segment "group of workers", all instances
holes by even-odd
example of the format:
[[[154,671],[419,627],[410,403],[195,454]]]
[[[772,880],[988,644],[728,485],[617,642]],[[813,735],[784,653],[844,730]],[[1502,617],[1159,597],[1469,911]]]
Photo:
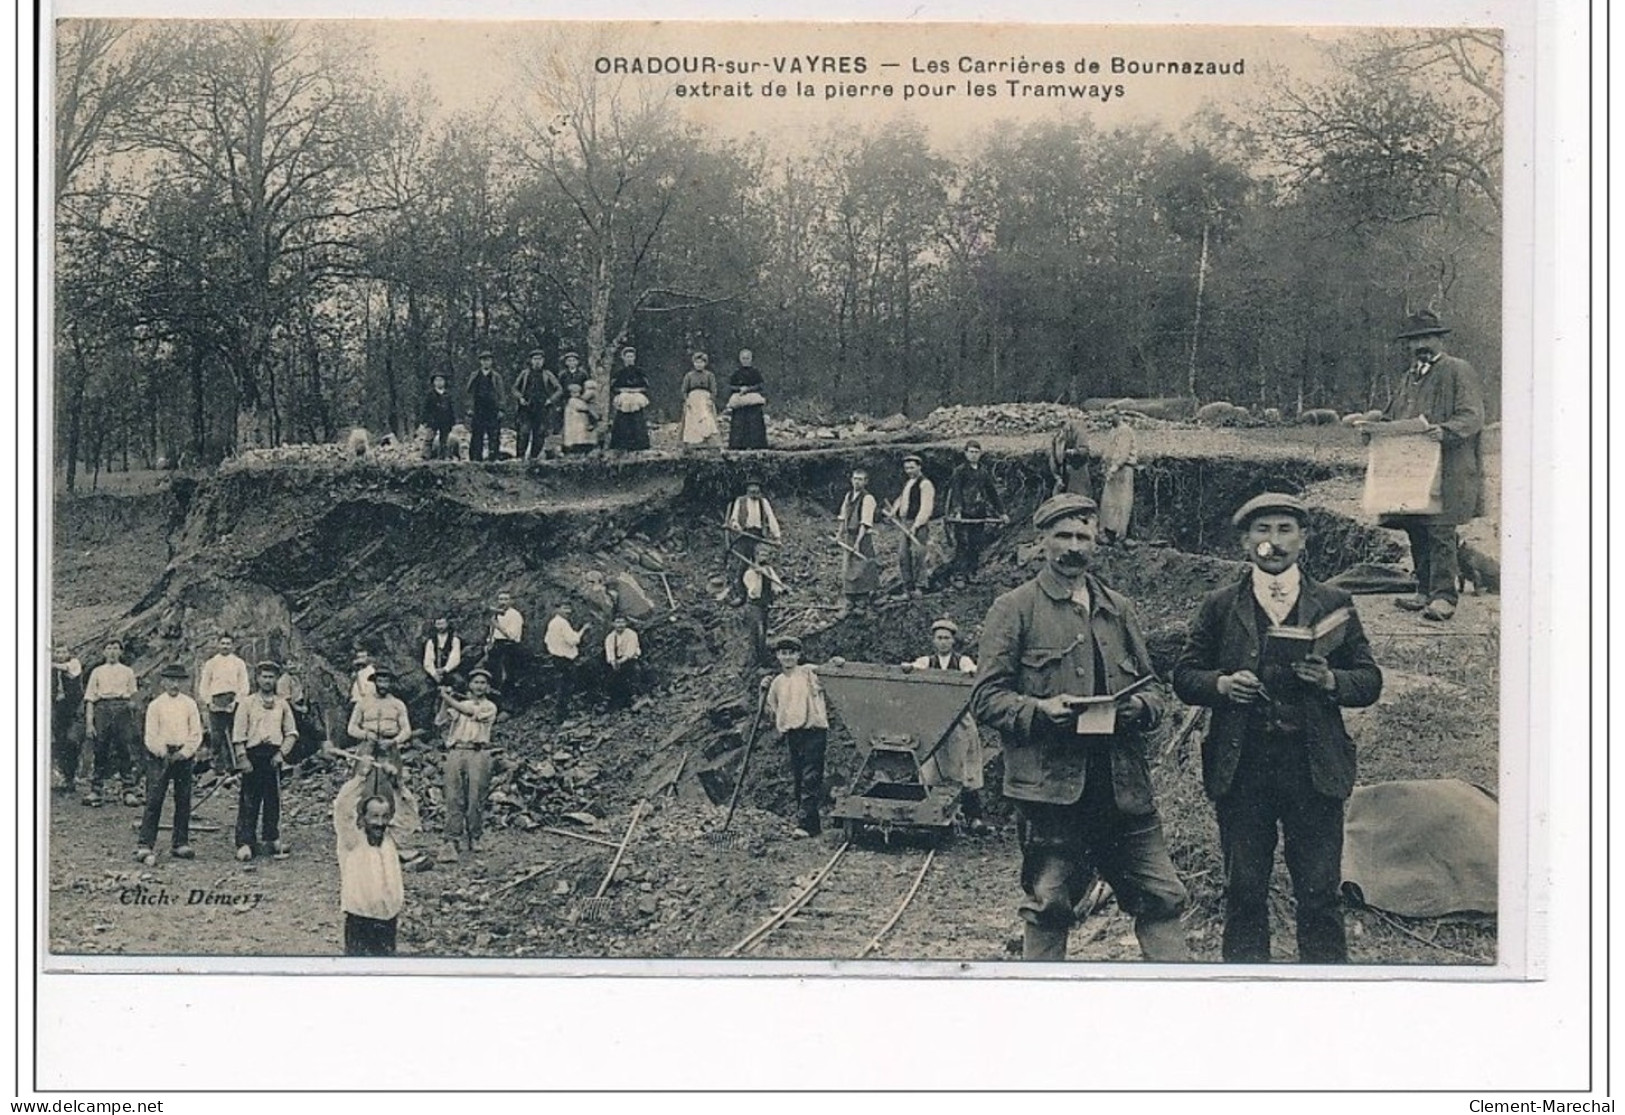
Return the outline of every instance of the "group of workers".
[[[1101,581],[1092,564],[1103,534],[1100,507],[1063,474],[1031,518],[1044,558],[1038,575],[995,599],[980,628],[977,662],[964,654],[952,619],[932,624],[932,650],[907,665],[973,675],[970,714],[1002,739],[1004,791],[1017,813],[1025,959],[1060,960],[1092,874],[1109,883],[1150,961],[1190,958],[1180,917],[1188,897],[1169,855],[1152,787],[1144,740],[1164,716],[1134,603]],[[1214,710],[1201,752],[1204,787],[1215,804],[1225,873],[1224,961],[1269,961],[1269,886],[1278,842],[1293,886],[1299,961],[1332,964],[1348,959],[1339,896],[1344,806],[1356,779],[1355,751],[1339,710],[1376,703],[1383,681],[1349,594],[1313,579],[1299,564],[1310,540],[1308,507],[1294,494],[1267,491],[1248,500],[1231,517],[1247,566],[1240,577],[1205,596],[1171,674],[1172,690],[1185,703]],[[389,671],[358,654],[346,731],[352,749],[335,748],[296,672],[263,660],[251,672],[224,634],[189,695],[184,665],[164,664],[142,725],[137,715],[138,680],[114,638],[89,676],[64,646],[52,648],[52,742],[65,791],[73,792],[81,758],[73,721],[80,706],[93,751],[87,805],[102,805],[116,777],[125,805],[143,805],[135,858],[153,865],[165,795],[174,792],[172,855],[192,859],[189,825],[194,774],[215,762],[240,776],[234,841],[238,860],[290,853],[280,834],[280,770],[312,739],[356,765],[333,807],[349,953],[392,954],[403,893],[396,836],[415,828],[416,802],[401,780],[400,747],[416,734]],[[1395,602],[1437,623],[1450,619],[1456,603],[1454,535],[1482,505],[1481,402],[1472,366],[1443,352],[1445,328],[1425,312],[1405,323],[1414,362],[1386,417],[1423,420],[1430,437],[1441,442],[1442,511],[1385,520],[1410,535],[1419,591]],[[445,617],[436,619],[422,651],[445,761],[445,860],[479,848],[497,693],[524,667],[523,618],[506,591],[498,596],[478,668],[466,670],[463,646]],[[764,551],[782,541],[782,524],[754,479],[727,509],[729,597],[759,610],[753,640],[776,657],[780,671],[762,680],[764,712],[787,747],[800,835],[820,832],[828,717],[817,667],[804,663],[798,638],[768,639],[767,601],[781,584]],[[943,517],[953,536],[955,581],[974,575],[993,530],[1010,520],[973,441],[948,482]],[[879,507],[862,469],[854,470],[836,522],[845,609],[862,610],[877,587],[874,538]],[[919,597],[938,500],[918,455],[909,454],[902,491],[883,511],[905,535],[899,569],[905,591]],[[934,760],[929,779],[958,785],[967,829],[982,832],[980,736],[971,730]],[[567,713],[588,624],[576,629],[568,602],[551,617],[545,636],[561,717]],[[614,610],[603,652],[612,704],[623,705],[643,651],[627,617]],[[1309,629],[1342,620],[1322,653],[1281,654],[1275,636]]]
[[[637,362],[637,350],[628,344],[619,350],[619,365],[608,380],[608,399],[599,399],[599,388],[575,351],[562,353],[560,371],[547,368],[547,351],[534,348],[509,387],[495,367],[495,356],[489,349],[478,352],[478,365],[462,389],[467,408],[470,461],[498,460],[505,405],[510,407],[516,434],[515,459],[533,460],[552,455],[554,447],[563,455],[578,455],[602,448],[617,451],[648,450],[651,446],[647,417],[650,383]],[[727,444],[730,449],[767,449],[765,382],[749,349],[743,349],[726,385],[728,394],[721,410],[728,418]],[[683,409],[681,440],[685,446],[720,446],[722,433],[717,402],[719,384],[706,352],[695,351],[682,381]],[[437,460],[460,454],[450,437],[458,421],[460,402],[449,390],[445,373],[435,373],[423,403],[422,422],[429,435],[429,455]]]

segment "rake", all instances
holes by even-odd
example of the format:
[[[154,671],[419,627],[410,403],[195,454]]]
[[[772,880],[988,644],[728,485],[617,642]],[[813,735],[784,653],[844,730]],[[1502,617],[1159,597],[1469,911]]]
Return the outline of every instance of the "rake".
[[[606,873],[594,896],[582,901],[580,912],[580,920],[589,923],[600,923],[608,919],[611,911],[612,900],[606,897],[606,893],[615,873],[619,866],[641,815],[643,803],[639,802],[634,808],[626,832]]]
[[[769,688],[764,685],[761,689],[758,704],[747,741],[743,758],[730,798],[727,814],[721,827],[704,835],[705,843],[720,848],[734,846],[736,840],[728,835],[728,830],[737,805],[761,724]]]

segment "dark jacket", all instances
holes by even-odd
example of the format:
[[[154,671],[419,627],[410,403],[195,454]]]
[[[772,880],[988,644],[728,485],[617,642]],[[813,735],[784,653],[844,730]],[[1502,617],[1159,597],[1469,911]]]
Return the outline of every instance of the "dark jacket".
[[[1442,513],[1428,518],[1433,525],[1460,525],[1484,513],[1484,492],[1481,435],[1484,419],[1484,407],[1478,374],[1467,361],[1447,354],[1439,357],[1419,381],[1411,370],[1406,371],[1385,415],[1393,421],[1425,415],[1429,422],[1443,427],[1441,485]]]
[[[1115,803],[1124,813],[1145,814],[1155,810],[1142,735],[1161,716],[1157,699],[1149,690],[1140,692],[1148,711],[1139,724],[1123,725],[1110,737],[1080,736],[1068,726],[1056,726],[1035,712],[1038,699],[1065,694],[1088,696],[1093,670],[1088,635],[1092,633],[1106,671],[1101,693],[1115,692],[1151,671],[1151,659],[1129,600],[1088,575],[1091,606],[1087,621],[1072,602],[1068,585],[1046,567],[1037,577],[995,599],[984,623],[978,649],[979,667],[970,705],[975,719],[1000,731],[1005,750],[1004,795],[1019,800],[1064,804],[1076,803],[1083,793],[1090,749],[1108,747]]]
[[[456,424],[455,405],[451,392],[437,393],[432,389],[426,394],[423,406],[423,422],[430,430],[438,432],[449,431]]]
[[[474,414],[495,418],[500,414],[502,398],[506,392],[500,372],[492,371],[489,377],[482,376],[478,370],[470,378],[464,392],[472,397]]]
[[[1259,619],[1248,566],[1238,581],[1206,595],[1172,675],[1175,692],[1185,703],[1213,707],[1212,723],[1203,745],[1203,774],[1206,793],[1216,800],[1230,789],[1248,732],[1257,728],[1264,706],[1234,704],[1218,693],[1218,676],[1246,669],[1257,672],[1260,647]],[[1294,708],[1308,753],[1311,783],[1320,794],[1339,799],[1348,798],[1355,782],[1356,752],[1342,720],[1340,706],[1363,707],[1374,704],[1381,694],[1382,677],[1355,612],[1343,642],[1328,658],[1337,682],[1333,694],[1315,694],[1291,676],[1282,681],[1266,680],[1266,685],[1297,687]],[[1309,626],[1339,607],[1352,607],[1352,597],[1343,590],[1319,583],[1303,573],[1300,586],[1296,623]]]

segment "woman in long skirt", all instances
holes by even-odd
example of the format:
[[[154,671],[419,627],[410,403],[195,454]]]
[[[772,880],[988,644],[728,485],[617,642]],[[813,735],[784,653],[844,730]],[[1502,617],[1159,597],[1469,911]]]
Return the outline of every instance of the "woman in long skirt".
[[[693,368],[685,375],[681,386],[684,402],[681,440],[685,446],[705,445],[710,446],[717,444],[720,434],[715,402],[717,383],[715,375],[708,367],[708,355],[703,352],[695,352],[692,358]]]
[[[648,403],[648,382],[642,371],[635,365],[636,351],[629,346],[622,351],[623,366],[614,373],[610,385],[610,405],[612,412],[609,447],[614,450],[633,451],[648,450],[651,446],[646,414]]]
[[[765,418],[764,380],[760,372],[753,364],[753,355],[750,350],[742,350],[739,355],[740,367],[729,377],[730,395],[727,404],[729,415],[729,449],[764,449],[768,447]]]

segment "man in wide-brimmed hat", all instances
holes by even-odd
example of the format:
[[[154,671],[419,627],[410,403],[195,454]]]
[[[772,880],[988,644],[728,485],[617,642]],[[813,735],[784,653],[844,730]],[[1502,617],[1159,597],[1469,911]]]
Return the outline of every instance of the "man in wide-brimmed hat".
[[[1444,338],[1450,331],[1433,311],[1424,310],[1409,316],[1395,339],[1405,344],[1413,359],[1384,415],[1394,421],[1424,417],[1429,424],[1428,435],[1441,443],[1441,511],[1437,514],[1384,516],[1381,524],[1404,530],[1408,537],[1418,586],[1416,595],[1395,600],[1398,607],[1419,612],[1426,620],[1443,621],[1453,616],[1458,598],[1457,527],[1483,514],[1484,493],[1481,436],[1485,414],[1480,381],[1471,363],[1446,353]]]
[[[255,668],[256,690],[236,705],[232,735],[238,768],[242,772],[235,835],[238,860],[246,862],[256,853],[255,837],[258,832],[261,847],[280,860],[288,855],[280,833],[281,796],[279,771],[298,741],[298,729],[291,706],[275,692],[281,669],[275,661],[260,661]]]
[[[148,867],[156,864],[155,846],[167,788],[174,786],[174,813],[172,831],[172,855],[177,859],[192,859],[194,855],[189,839],[194,757],[203,743],[203,725],[196,701],[188,694],[180,692],[188,673],[179,663],[170,663],[160,671],[162,691],[150,701],[146,709],[143,741],[146,755],[146,795],[135,858]]]

